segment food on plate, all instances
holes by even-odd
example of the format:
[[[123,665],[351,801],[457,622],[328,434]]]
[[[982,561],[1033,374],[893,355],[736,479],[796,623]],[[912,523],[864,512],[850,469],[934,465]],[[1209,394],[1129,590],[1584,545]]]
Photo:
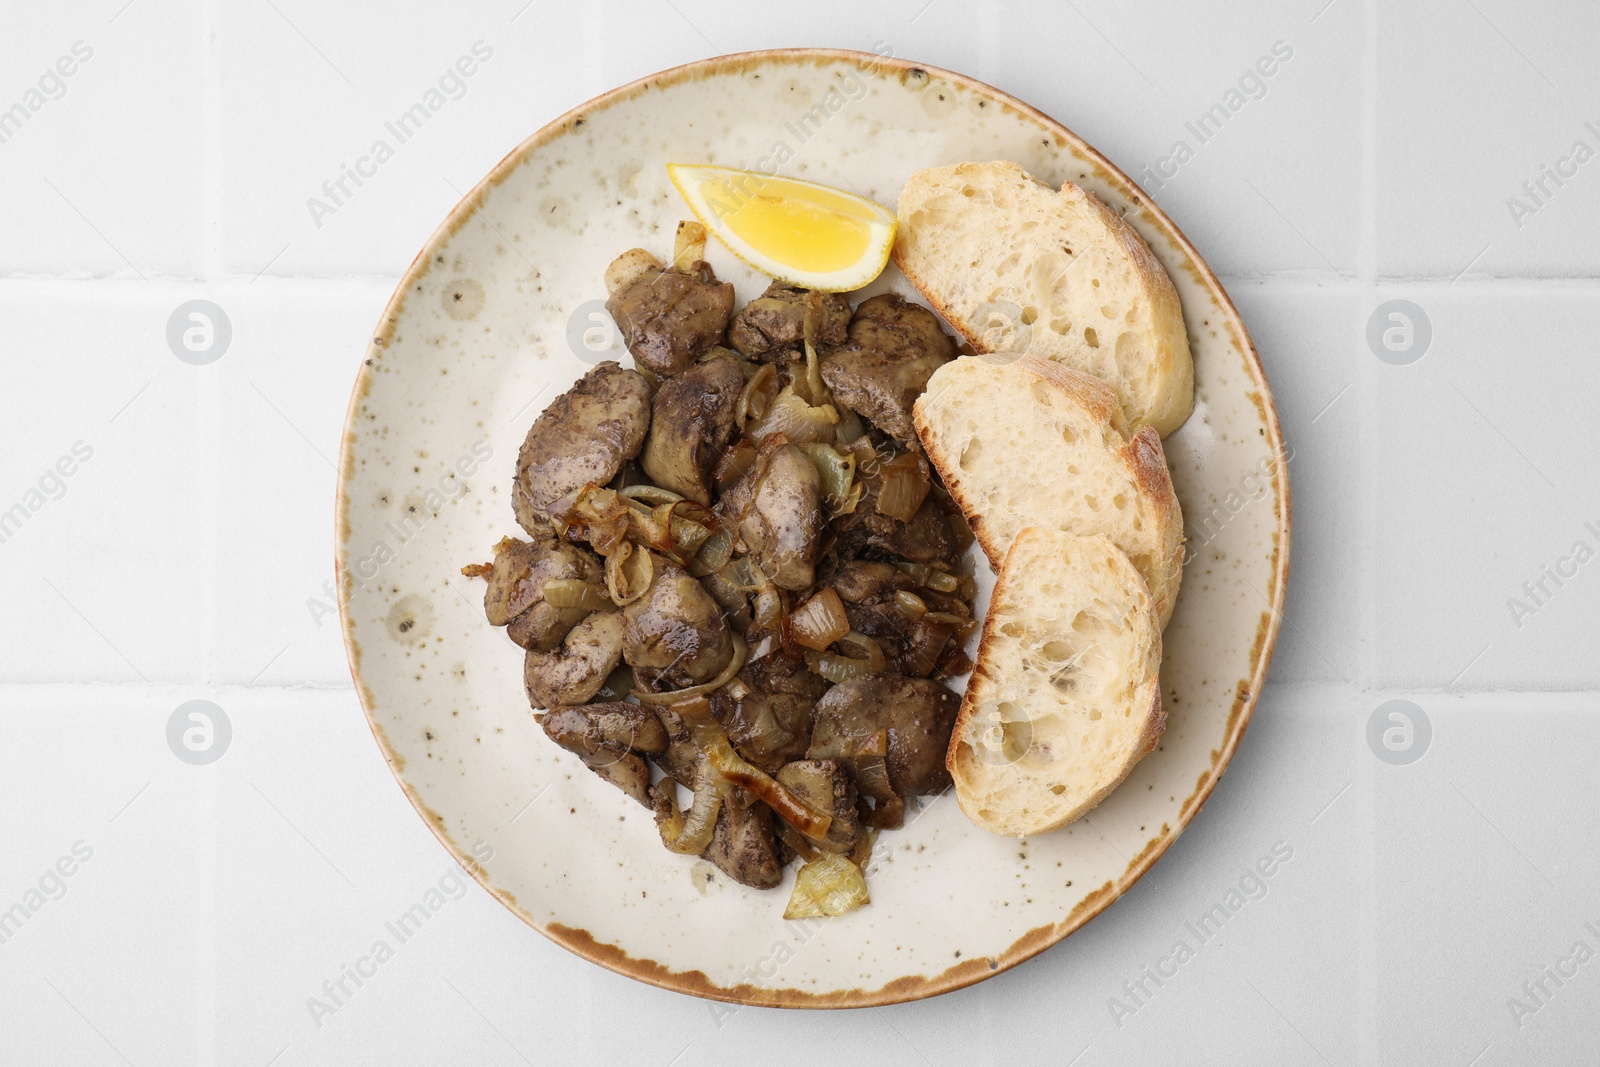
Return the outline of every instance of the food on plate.
[[[1148,426],[1131,435],[1113,392],[1104,382],[1040,356],[1004,353],[960,358],[937,370],[915,408],[915,421],[926,454],[966,516],[992,566],[998,569],[1017,534],[1029,525],[1084,535],[1101,534],[1119,546],[1147,583],[1163,626],[1170,617],[1179,588],[1183,559],[1182,519],[1158,434]]]
[[[711,472],[738,432],[735,410],[746,383],[739,360],[729,355],[722,358],[707,358],[661,384],[652,402],[651,432],[639,461],[650,482],[704,505],[711,504]]]
[[[486,579],[485,612],[491,624],[507,627],[507,633],[515,643],[527,649],[548,652],[559,646],[571,629],[588,616],[588,609],[556,606],[544,597],[546,582],[575,581],[591,584],[603,575],[599,558],[581,547],[559,540],[548,526],[531,530],[532,542],[508,537],[495,546],[494,562],[475,569],[476,574]]]
[[[743,262],[789,285],[827,292],[841,292],[861,288],[884,271],[896,233],[896,215],[874,201],[816,182],[716,166],[667,164],[669,176],[701,224]]]
[[[625,462],[639,455],[650,421],[650,383],[638,371],[626,369],[613,362],[602,362],[577,385],[550,405],[532,425],[519,452],[512,498],[517,520],[525,530],[537,537],[549,529],[550,506],[589,483],[604,484],[616,476]]]
[[[870,901],[863,870],[879,833],[902,825],[908,799],[955,788],[964,813],[995,834],[1043,833],[1096,805],[1157,742],[1165,723],[1159,695],[1161,632],[1179,591],[1183,527],[1159,437],[1181,423],[1192,407],[1192,367],[1175,290],[1148,248],[1119,217],[1070,182],[1058,194],[1010,163],[960,165],[916,173],[901,195],[899,220],[878,204],[816,183],[712,167],[669,165],[671,177],[700,221],[680,223],[668,263],[639,247],[620,254],[604,272],[608,306],[636,368],[601,362],[535,419],[518,457],[512,505],[527,539],[501,539],[491,561],[462,569],[486,580],[485,615],[524,650],[524,688],[549,739],[652,813],[665,848],[706,859],[742,885],[772,889],[800,861],[785,917],[840,915]],[[853,303],[847,294],[879,275],[891,250],[908,277],[983,355],[962,355],[937,313],[889,291]],[[775,280],[742,307],[704,258],[708,233]],[[964,649],[977,628],[968,550],[975,537],[999,577],[974,664]],[[964,698],[945,683],[971,671]]]
[[[863,300],[850,323],[846,342],[827,351],[820,359],[821,378],[839,401],[912,449],[918,448],[910,407],[923,392],[932,373],[956,356],[956,346],[931,311],[889,292]]]
[[[803,590],[812,585],[826,527],[822,479],[810,455],[779,433],[766,438],[750,468],[728,490],[721,503],[721,515],[747,548],[751,562],[781,590]]]
[[[721,676],[735,656],[735,636],[719,604],[692,575],[667,558],[636,545],[634,551],[649,553],[653,575],[643,595],[620,609],[624,620],[623,653],[638,682],[654,691],[680,690],[701,685]]]
[[[943,792],[951,783],[944,764],[945,751],[960,700],[946,687],[929,679],[887,674],[875,674],[848,679],[829,690],[813,709],[814,724],[809,759],[834,759],[858,770],[862,761],[882,759],[892,791],[903,796]]]
[[[524,687],[549,739],[652,813],[666,849],[704,858],[743,885],[772,889],[795,859],[801,860],[789,913],[834,916],[869,902],[863,870],[879,831],[901,826],[909,799],[949,788],[944,759],[961,699],[945,682],[972,667],[963,647],[977,631],[967,523],[920,449],[911,407],[932,375],[956,356],[956,344],[931,311],[887,293],[861,301],[779,280],[742,308],[703,260],[705,231],[691,222],[680,227],[670,265],[639,248],[622,254],[606,269],[607,304],[638,367],[599,363],[536,418],[518,458],[512,501],[527,539],[503,538],[490,561],[462,569],[486,580],[485,615],[524,649]],[[808,210],[858,213],[811,190]],[[875,241],[892,219],[862,223]]]
[[[979,826],[1006,837],[1042,833],[1077,819],[1107,796],[1157,743],[1165,725],[1159,690],[1161,628],[1146,583],[1121,550],[1103,535],[1082,537],[1055,529],[1028,527],[1014,539],[1001,570],[980,641],[978,660],[965,694],[948,751],[948,765],[961,809]]]
[[[981,352],[1026,350],[1103,379],[1114,391],[1134,431],[1148,424],[1164,437],[1185,422],[1193,407],[1193,366],[1177,292],[1161,264],[1130,224],[1091,193],[1068,181],[1057,191],[1010,162],[965,163],[919,171],[907,181],[898,202],[899,233],[893,252],[895,262],[933,307]]]
[[[639,366],[663,378],[685,371],[695,359],[723,338],[732,314],[735,297],[733,285],[718,282],[710,266],[702,261],[693,262],[683,269],[664,267],[645,252],[609,278],[606,307],[620,329],[627,346]]]
[[[771,363],[803,358],[803,330],[811,291],[774,280],[760,296],[746,304],[733,318],[728,333],[730,345],[748,359]],[[852,311],[848,297],[839,293],[826,293],[821,299],[814,328],[816,344],[830,346],[843,344],[847,337]]]
[[[625,648],[625,630],[622,614],[612,611],[594,611],[568,632],[560,648],[547,652],[528,649],[524,659],[524,683],[531,700],[542,707],[581,704],[593,698],[601,689],[622,658]]]

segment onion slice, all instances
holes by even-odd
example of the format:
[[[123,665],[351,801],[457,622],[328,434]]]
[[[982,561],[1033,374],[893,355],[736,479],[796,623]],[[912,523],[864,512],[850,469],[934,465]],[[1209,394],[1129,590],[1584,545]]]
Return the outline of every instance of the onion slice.
[[[764,413],[745,428],[746,435],[758,443],[779,434],[796,444],[833,440],[840,417],[837,410],[832,404],[812,405],[797,394],[791,383],[780,392]]]
[[[878,470],[879,494],[876,504],[878,512],[902,522],[910,522],[932,489],[931,476],[925,458],[908,451],[895,457]]]
[[[746,383],[736,404],[735,411],[736,424],[742,431],[748,421],[762,419],[779,393],[780,384],[776,369],[772,364],[764,364]]]
[[[854,777],[860,791],[874,802],[874,808],[867,820],[869,826],[877,828],[894,828],[903,824],[904,800],[892,787],[886,762],[888,745],[887,731],[880,730],[860,745],[854,758]]]
[[[624,499],[611,490],[589,482],[578,491],[552,505],[550,510],[569,537],[574,535],[588,542],[597,554],[610,555],[629,533],[631,510]]]
[[[851,626],[842,601],[834,587],[825,587],[790,614],[787,620],[788,633],[795,643],[810,650],[821,652],[850,633]]]
[[[853,510],[854,503],[859,500],[860,490],[854,486],[856,462],[855,456],[849,452],[841,453],[831,445],[819,442],[811,442],[801,446],[811,459],[818,472],[828,510],[831,516],[847,513],[845,509]],[[857,490],[852,500],[852,489]]]
[[[768,805],[778,817],[812,840],[819,841],[825,838],[832,821],[832,814],[814,811],[769,775],[745,761],[733,749],[721,727],[713,722],[692,723],[696,743],[706,755],[711,765],[724,779],[746,790]]]
[[[785,920],[839,916],[871,902],[862,870],[847,857],[830,854],[823,854],[804,864],[798,872],[792,894],[784,913]]]
[[[638,600],[648,591],[654,575],[654,565],[649,552],[641,549],[636,551],[632,543],[625,541],[606,560],[605,568],[608,593],[616,606],[623,607]]]
[[[678,223],[675,234],[672,269],[684,272],[690,271],[695,262],[703,260],[707,236],[705,228],[700,222],[693,220],[683,220]]]
[[[686,499],[681,495],[664,488],[647,484],[634,484],[626,487],[618,491],[618,495],[628,500],[637,501],[653,506],[668,503],[675,503]]]
[[[908,591],[897,590],[894,597],[895,605],[911,622],[915,622],[926,614],[928,608],[923,599]]]
[[[716,677],[705,683],[668,692],[656,693],[635,689],[632,694],[642,703],[655,706],[669,706],[698,697],[706,696],[720,688],[732,679],[744,665],[749,647],[738,633],[730,633],[732,653],[726,666]]]
[[[852,631],[835,643],[844,646],[854,646],[865,653],[859,657],[827,652],[822,653],[806,652],[805,657],[809,670],[832,682],[839,683],[859,677],[882,672],[886,665],[886,657],[877,641],[856,631]]]
[[[733,541],[731,532],[724,528],[718,530],[707,539],[691,562],[689,569],[692,576],[699,578],[721,571],[728,563],[731,557]]]
[[[711,842],[724,796],[724,788],[719,786],[711,775],[702,775],[695,792],[694,799],[686,818],[677,805],[674,781],[664,777],[653,789],[658,828],[663,844],[668,850],[678,854],[699,856]]]
[[[715,466],[713,476],[719,490],[725,490],[739,480],[756,462],[758,455],[755,445],[746,439],[742,438],[726,450]]]

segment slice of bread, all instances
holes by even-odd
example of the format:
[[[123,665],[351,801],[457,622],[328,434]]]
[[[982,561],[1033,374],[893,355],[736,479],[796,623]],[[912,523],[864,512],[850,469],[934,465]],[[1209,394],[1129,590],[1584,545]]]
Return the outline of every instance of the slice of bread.
[[[1157,742],[1166,724],[1158,689],[1162,631],[1145,583],[1122,552],[1109,539],[1031,527],[1019,533],[1007,556],[993,595],[976,662],[952,734],[947,760],[961,810],[976,824],[997,834],[1014,837],[1050,831],[1078,818],[1105,798]]]
[[[1123,414],[1108,386],[1096,378],[1035,355],[994,354],[958,358],[935,371],[913,410],[916,429],[925,451],[968,520],[993,567],[997,570],[1016,536],[1026,526],[1042,526],[1081,535],[1105,535],[1124,552],[1147,583],[1163,627],[1170,617],[1180,584],[1183,559],[1183,522],[1158,434],[1148,426],[1129,438]]]
[[[1057,360],[1069,367],[1095,375],[1110,383],[1135,430],[1150,424],[1164,437],[1185,422],[1193,408],[1193,366],[1179,299],[1169,276],[1144,241],[1121,216],[1074,183],[1065,182],[1058,192],[1010,162],[962,163],[913,173],[900,193],[894,261],[924,296],[979,352],[1023,350]]]

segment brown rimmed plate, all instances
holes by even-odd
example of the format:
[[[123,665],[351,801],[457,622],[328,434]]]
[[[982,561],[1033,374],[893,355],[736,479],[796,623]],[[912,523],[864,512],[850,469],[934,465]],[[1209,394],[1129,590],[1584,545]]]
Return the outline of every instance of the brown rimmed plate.
[[[537,930],[583,957],[647,983],[720,1000],[773,1006],[856,1007],[917,999],[969,985],[1032,957],[1088,922],[1149,869],[1198,811],[1233,755],[1259,694],[1278,629],[1288,564],[1290,516],[1284,443],[1260,362],[1225,291],[1184,236],[1127,177],[1059,123],[992,87],[938,68],[841,50],[784,50],[720,57],[675,68],[609,92],[543,127],[502,161],[450,215],[412,265],[379,324],[354,388],[342,449],[337,538],[343,628],[357,689],[382,752],[428,827],[490,892]],[[685,160],[771,170],[855,189],[891,206],[910,171],[959,160],[1012,159],[1045,181],[1075,180],[1124,213],[1168,268],[1183,304],[1196,365],[1197,411],[1165,444],[1191,541],[1181,597],[1165,638],[1163,693],[1170,721],[1162,743],[1088,820],[1018,844],[974,828],[949,797],[925,801],[903,829],[882,836],[869,876],[873,904],[839,919],[787,923],[781,917],[789,886],[763,894],[731,883],[704,862],[666,853],[648,813],[545,740],[522,694],[520,652],[483,619],[480,586],[458,573],[515,528],[509,494],[517,447],[536,413],[598,360],[624,357],[603,311],[602,269],[621,250],[641,245],[666,255],[684,209],[663,164]],[[713,242],[707,257],[746,301],[766,284]],[[913,292],[892,266],[870,289]]]

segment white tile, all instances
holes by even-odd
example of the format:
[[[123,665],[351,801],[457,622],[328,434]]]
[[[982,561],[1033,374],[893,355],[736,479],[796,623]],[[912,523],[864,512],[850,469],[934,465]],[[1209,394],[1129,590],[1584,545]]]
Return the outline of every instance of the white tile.
[[[216,887],[217,1027],[221,1060],[266,1062],[287,1044],[294,1052],[287,1062],[328,1062],[313,1040],[329,1026],[318,1027],[306,1002],[369,947],[387,905],[421,879],[434,880],[450,862],[394,783],[352,694],[229,690],[224,697],[235,729],[234,748],[217,768],[224,773],[215,804],[219,829]],[[381,999],[379,981],[361,995],[370,1002]],[[332,1030],[348,1029],[342,1005]]]
[[[213,365],[215,412],[208,427],[216,440],[205,493],[217,501],[216,551],[218,573],[229,592],[215,601],[213,623],[217,637],[217,680],[224,684],[287,684],[348,685],[350,678],[331,589],[335,540],[336,465],[348,400],[370,337],[391,294],[387,284],[292,281],[263,277],[255,281],[220,287],[214,297],[232,319],[235,341],[224,359]]]
[[[212,782],[211,768],[189,766],[175,758],[165,743],[168,716],[189,695],[165,689],[115,697],[100,687],[0,689],[0,810],[6,843],[0,909],[20,903],[33,914],[0,945],[0,989],[13,1007],[0,1040],[0,1057],[7,1062],[115,1063],[119,1055],[139,1064],[192,1062],[196,1032],[196,960],[208,907],[205,822],[195,816]]]
[[[1189,1062],[1319,1062],[1318,1053],[1337,1063],[1356,1062],[1357,898],[1348,887],[1360,832],[1349,790],[1357,758],[1353,697],[1339,689],[1295,689],[1270,685],[1229,771],[1189,828],[1135,888],[1090,924],[1035,960],[971,989],[917,1005],[888,1009],[939,1064],[938,1049],[979,1048],[996,1063],[1033,1062],[1031,1050],[1050,1049],[1048,1062],[1063,1063],[1086,1050],[1082,1063],[1133,1064],[1160,1061],[1173,1046],[1189,1049]],[[1225,923],[1207,925],[1204,940],[1190,927],[1236,889],[1243,899]],[[1146,967],[1168,973],[1161,986],[1145,977],[1143,990],[1125,990],[1142,978]],[[1224,1004],[1234,1024],[1220,1031],[1211,1023]],[[1279,850],[1264,879],[1254,865]]]
[[[0,244],[0,271],[13,274],[190,275],[198,273],[204,236],[202,206],[208,194],[204,158],[202,23],[197,0],[141,0],[123,10],[125,0],[101,0],[87,5],[32,5],[14,12],[0,46],[0,64],[7,72],[0,110],[17,117],[0,128],[0,197],[7,206],[6,240]]]
[[[1358,230],[1356,82],[1360,30],[1359,9],[1332,13],[1313,26],[1262,3],[1219,12],[1150,10],[1107,4],[1050,5],[1004,2],[979,6],[920,2],[842,14],[852,47],[930,63],[989,82],[1064,123],[1142,185],[1191,237],[1214,268],[1232,274],[1257,275],[1286,271],[1329,272],[1352,269]],[[733,5],[683,5],[683,11],[721,45],[720,33],[729,34],[740,49],[795,44],[770,27],[748,27],[731,16]],[[1280,40],[1290,59],[1266,64],[1274,73],[1258,87],[1248,82],[1223,128],[1203,141],[1184,126],[1226,97]],[[1180,165],[1166,164],[1167,179],[1155,171],[1182,140],[1193,154]],[[1063,41],[1073,41],[1071,63],[1060,62]],[[1031,32],[1018,35],[1013,27],[1025,21]]]
[[[221,1061],[265,1062],[287,1045],[283,1063],[396,1062],[470,1054],[474,1062],[521,1062],[476,1012],[482,1011],[537,1063],[556,1047],[572,1055],[558,1062],[582,1062],[600,1048],[602,1028],[571,1029],[568,1021],[593,1007],[592,985],[606,976],[538,935],[465,876],[406,800],[382,758],[353,694],[230,690],[225,697],[236,732],[218,799],[216,1028]],[[441,883],[448,902],[426,926],[402,943],[384,926]],[[389,942],[393,958],[362,968],[373,972],[363,984],[325,991],[382,940]],[[617,987],[644,988],[618,977]]]
[[[482,2],[445,8],[413,2],[385,15],[408,28],[402,36],[375,34],[369,18],[357,12],[287,0],[275,5],[231,5],[222,15],[222,258],[229,269],[246,273],[399,275],[450,210],[501,158],[544,124],[603,88],[584,72],[578,6],[539,6],[516,17],[519,5]],[[389,127],[418,104],[434,107],[402,137]],[[361,180],[342,179],[347,167]]]
[[[7,324],[6,378],[22,390],[5,396],[7,447],[0,462],[4,480],[0,508],[8,518],[0,545],[0,595],[8,605],[5,633],[9,652],[0,663],[0,681],[142,682],[194,678],[204,669],[208,575],[197,550],[211,503],[197,493],[197,404],[205,368],[179,362],[167,345],[168,316],[197,291],[135,281],[114,283],[0,283],[0,319]]]
[[[1182,9],[1096,3],[1079,5],[1086,23],[1065,7],[1057,18],[1090,55],[1114,47],[1141,71],[1135,93],[1114,93],[1092,79],[1073,92],[1044,61],[1019,66],[1018,76],[1030,76],[1038,91],[1019,95],[1071,125],[1065,110],[1084,116],[1075,128],[1145,188],[1185,231],[1214,269],[1234,276],[1290,272],[1326,274],[1354,272],[1360,232],[1360,111],[1363,22],[1357,4],[1333,8],[1311,23],[1315,10],[1293,10],[1267,3]],[[1052,37],[1036,37],[1031,48],[1052,48]]]
[[[1488,1047],[1484,1062],[1578,1062],[1592,1049],[1592,1019],[1600,1001],[1600,984],[1591,961],[1560,988],[1547,981],[1547,1004],[1535,1003],[1521,988],[1585,941],[1591,954],[1600,948],[1600,936],[1584,924],[1600,925],[1600,909],[1591,890],[1598,875],[1589,830],[1600,816],[1587,759],[1600,737],[1592,700],[1533,700],[1503,696],[1464,699],[1417,696],[1432,724],[1433,740],[1425,758],[1409,766],[1378,766],[1375,785],[1376,975],[1373,997],[1381,1046],[1396,1062],[1466,1062]],[[1513,1014],[1511,997],[1537,1011]]]
[[[1421,688],[1597,688],[1600,676],[1593,654],[1593,620],[1600,605],[1600,566],[1575,562],[1578,541],[1600,556],[1600,512],[1600,475],[1591,462],[1598,438],[1586,401],[1600,386],[1600,366],[1588,356],[1600,321],[1600,294],[1591,287],[1497,287],[1488,291],[1465,284],[1381,291],[1376,298],[1406,297],[1425,309],[1434,334],[1427,354],[1409,367],[1372,363],[1375,425],[1371,427],[1374,507],[1371,635],[1377,646],[1375,684]],[[1547,578],[1536,603],[1522,587],[1541,580],[1546,566],[1577,572],[1559,588]],[[1535,612],[1514,611],[1513,597]]]
[[[1600,164],[1560,163],[1582,139],[1591,155],[1600,155],[1600,134],[1585,125],[1593,121],[1600,130],[1600,110],[1594,107],[1592,64],[1579,61],[1572,48],[1594,36],[1596,12],[1574,5],[1549,6],[1542,14],[1503,0],[1463,5],[1440,0],[1403,5],[1381,5],[1378,10],[1377,223],[1381,275],[1453,277],[1462,272],[1528,276],[1594,275],[1597,263],[1589,236],[1600,216]],[[1521,189],[1524,181],[1537,181],[1545,165],[1576,172],[1560,189],[1547,178],[1542,206]],[[1512,197],[1535,209],[1530,216],[1511,208]]]

